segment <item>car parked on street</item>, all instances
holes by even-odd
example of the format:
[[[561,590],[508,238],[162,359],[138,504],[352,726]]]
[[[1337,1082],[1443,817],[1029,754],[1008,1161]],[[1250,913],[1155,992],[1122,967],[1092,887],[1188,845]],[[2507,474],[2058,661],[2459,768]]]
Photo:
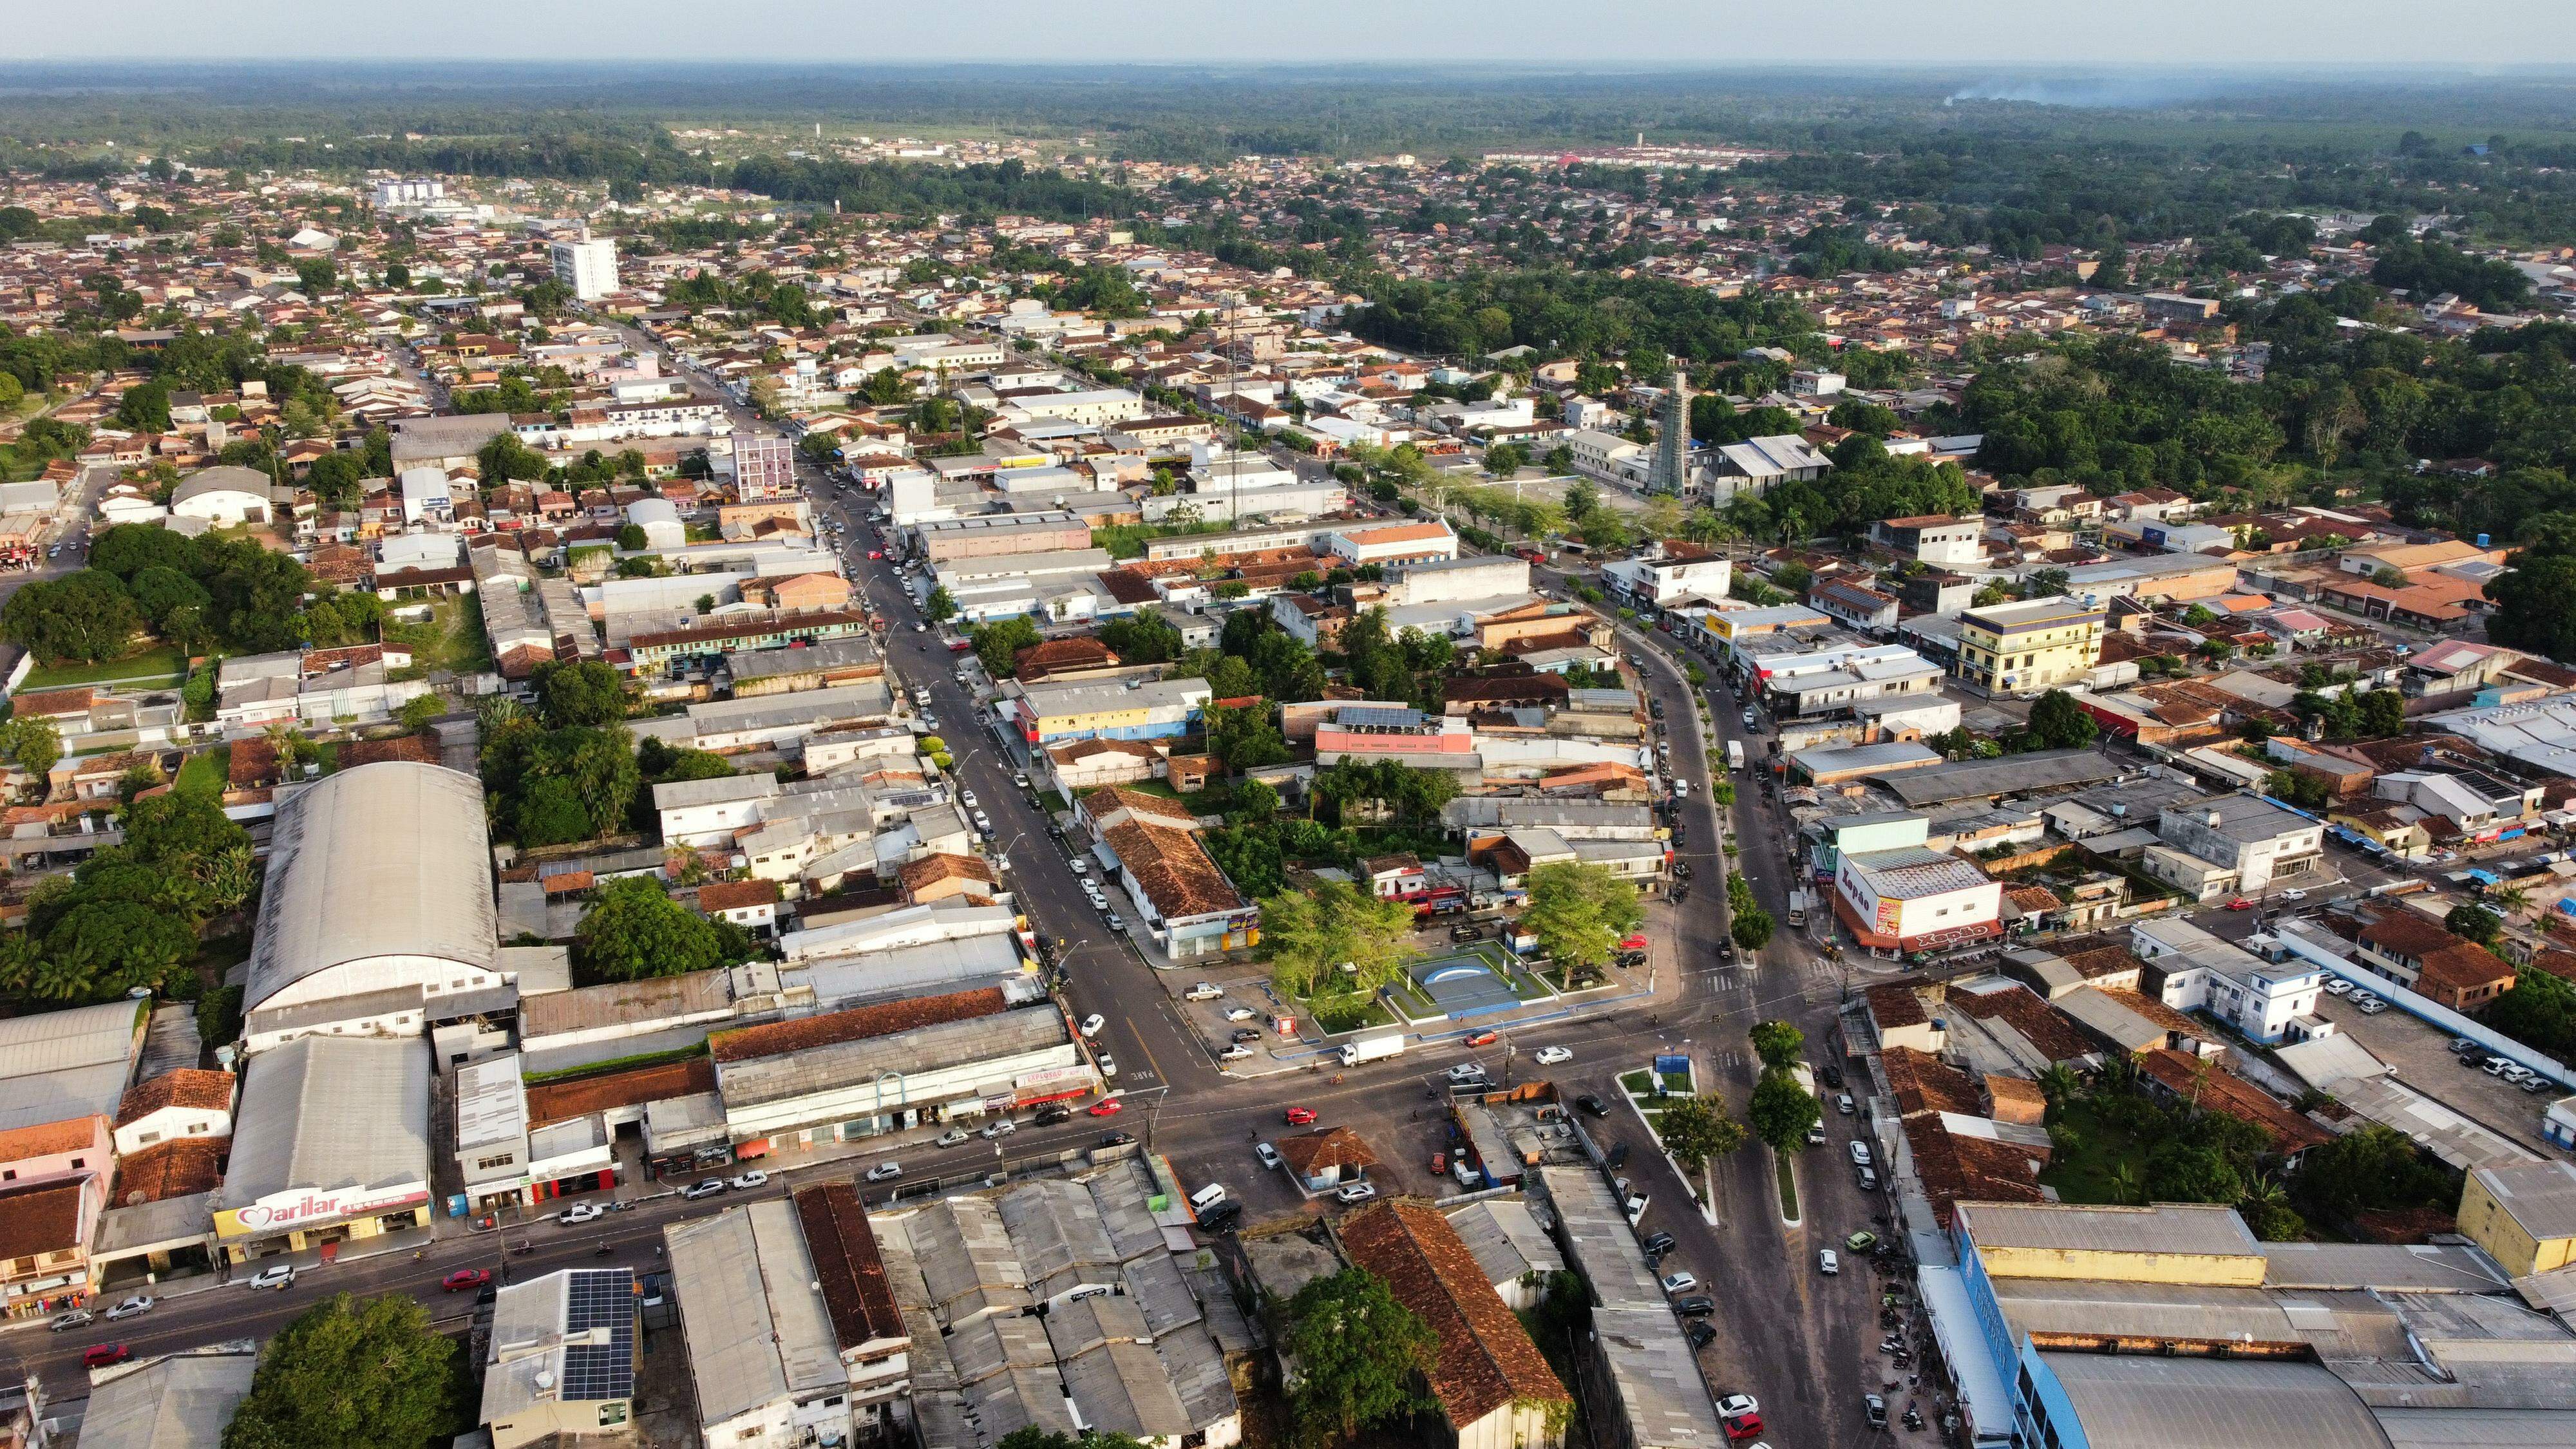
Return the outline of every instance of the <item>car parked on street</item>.
[[[691,1185],[680,1190],[680,1195],[684,1200],[695,1201],[719,1195],[727,1190],[725,1181],[720,1178],[710,1178]]]
[[[734,1190],[749,1191],[765,1186],[770,1179],[770,1174],[764,1170],[755,1169],[733,1176],[727,1185]]]
[[[935,1147],[944,1148],[962,1145],[971,1140],[972,1134],[961,1126],[942,1133],[934,1142]]]
[[[297,1271],[290,1263],[262,1269],[247,1280],[247,1286],[254,1290],[284,1290],[293,1287]]]
[[[980,1135],[988,1140],[998,1139],[1015,1133],[1017,1129],[1016,1123],[1006,1118],[990,1124],[983,1128]]]
[[[89,1309],[72,1309],[57,1315],[49,1323],[49,1331],[64,1332],[94,1323],[97,1315]]]
[[[1084,1019],[1079,1028],[1080,1035],[1086,1038],[1094,1037],[1105,1025],[1105,1016],[1095,1013]]]
[[[1661,1281],[1662,1288],[1668,1295],[1684,1293],[1697,1287],[1699,1282],[1693,1273],[1681,1271],[1665,1276]]]
[[[559,1223],[564,1226],[577,1226],[595,1221],[605,1216],[607,1211],[605,1206],[596,1202],[576,1203],[558,1216]]]
[[[1097,1117],[1102,1117],[1114,1115],[1123,1110],[1123,1100],[1117,1097],[1107,1097],[1096,1102],[1088,1108],[1088,1114]]]

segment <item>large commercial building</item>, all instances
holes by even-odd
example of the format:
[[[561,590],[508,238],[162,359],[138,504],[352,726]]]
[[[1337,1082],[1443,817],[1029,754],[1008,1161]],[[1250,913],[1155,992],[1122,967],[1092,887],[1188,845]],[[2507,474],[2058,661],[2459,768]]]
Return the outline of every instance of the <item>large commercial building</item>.
[[[784,437],[761,434],[743,434],[729,438],[727,450],[711,445],[709,452],[720,460],[729,459],[729,481],[733,484],[738,501],[749,502],[793,496],[798,489],[794,471],[795,445]],[[720,465],[720,475],[727,470]]]
[[[1211,696],[1203,679],[1150,681],[1133,687],[1116,681],[1078,681],[1030,686],[1011,683],[991,708],[1004,728],[1032,745],[1050,745],[1076,739],[1158,739],[1185,734]]]
[[[1959,615],[1959,653],[1955,669],[1960,679],[1992,695],[2033,695],[2084,680],[2098,663],[2106,613],[2102,608],[2061,596],[1969,610]]]
[[[287,798],[277,811],[244,999],[244,1049],[255,1054],[312,1032],[419,1037],[434,1022],[507,1008],[515,994],[501,967],[483,791],[475,777],[439,766],[387,760],[332,774]]]
[[[1835,872],[1834,910],[1861,943],[1875,951],[1914,952],[1944,949],[2000,935],[2001,885],[1964,858],[1916,845],[1841,854]]]
[[[216,1204],[214,1227],[223,1250],[235,1263],[428,1224],[431,1171],[429,1142],[430,1047],[421,1039],[299,1036],[253,1059],[247,1069],[231,1156]]]

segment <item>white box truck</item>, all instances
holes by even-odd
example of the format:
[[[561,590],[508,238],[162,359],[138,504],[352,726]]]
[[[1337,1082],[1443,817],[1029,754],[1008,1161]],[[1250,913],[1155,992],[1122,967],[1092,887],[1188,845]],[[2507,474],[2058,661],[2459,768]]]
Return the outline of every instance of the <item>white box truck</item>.
[[[1338,1051],[1342,1065],[1349,1067],[1399,1055],[1403,1051],[1404,1039],[1401,1033],[1390,1033],[1381,1035],[1356,1039],[1341,1046]]]
[[[1726,750],[1729,770],[1733,773],[1742,773],[1745,765],[1745,754],[1740,740],[1730,738],[1726,742]]]

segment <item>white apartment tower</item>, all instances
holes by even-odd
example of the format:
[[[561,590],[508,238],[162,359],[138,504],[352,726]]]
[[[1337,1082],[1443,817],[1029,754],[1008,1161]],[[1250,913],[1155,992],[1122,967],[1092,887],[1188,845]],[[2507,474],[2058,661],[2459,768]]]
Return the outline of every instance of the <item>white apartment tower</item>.
[[[557,280],[571,288],[576,298],[583,301],[597,300],[618,291],[616,251],[614,240],[607,238],[593,238],[585,227],[578,239],[554,241],[551,250],[552,265]]]

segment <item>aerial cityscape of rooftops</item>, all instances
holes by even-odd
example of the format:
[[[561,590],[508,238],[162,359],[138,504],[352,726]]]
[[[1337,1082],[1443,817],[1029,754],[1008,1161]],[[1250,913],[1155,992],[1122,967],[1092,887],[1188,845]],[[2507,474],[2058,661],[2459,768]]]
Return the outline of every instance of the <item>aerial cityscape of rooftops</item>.
[[[0,91],[0,681],[0,1449],[677,1449],[1673,1449],[2576,1446],[2576,76],[2238,78],[2222,94],[1961,71],[1549,73],[417,67],[414,84],[334,84],[310,65],[11,68]]]

